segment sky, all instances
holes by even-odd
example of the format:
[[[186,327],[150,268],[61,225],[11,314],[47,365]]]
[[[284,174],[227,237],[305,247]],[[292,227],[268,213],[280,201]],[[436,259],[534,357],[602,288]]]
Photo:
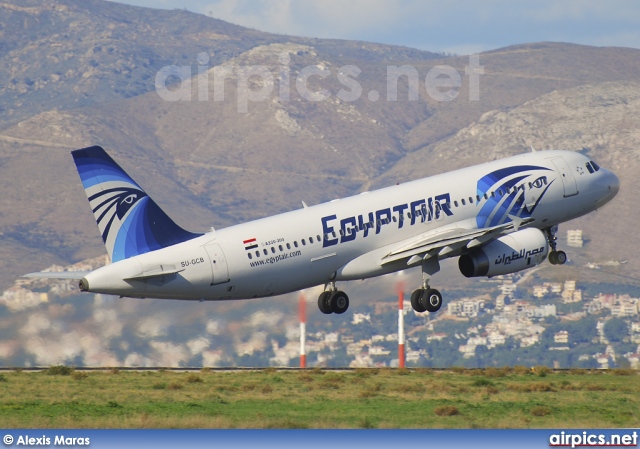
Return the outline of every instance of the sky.
[[[464,55],[527,42],[554,41],[600,46],[615,46],[640,48],[640,2],[636,0],[482,0],[472,1],[450,0],[178,0],[116,0],[132,5],[168,9],[186,8],[190,11],[207,15],[240,25],[274,33],[323,38],[351,39],[406,46],[429,51],[437,51]]]

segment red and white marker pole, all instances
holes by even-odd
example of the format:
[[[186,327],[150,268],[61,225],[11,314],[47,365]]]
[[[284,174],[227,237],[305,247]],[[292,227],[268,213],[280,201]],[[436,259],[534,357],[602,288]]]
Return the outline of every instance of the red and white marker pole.
[[[398,298],[398,307],[399,305],[398,314],[398,368],[405,368],[405,347],[404,324],[404,315],[403,311],[404,307],[404,296],[403,285],[399,282],[397,286]]]
[[[306,354],[305,350],[306,336],[306,306],[305,295],[301,291],[299,298],[299,308],[300,330],[300,368],[306,368]]]

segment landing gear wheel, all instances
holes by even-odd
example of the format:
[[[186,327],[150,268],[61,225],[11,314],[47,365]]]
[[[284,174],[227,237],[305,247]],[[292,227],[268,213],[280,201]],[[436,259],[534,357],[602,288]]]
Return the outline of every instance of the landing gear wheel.
[[[563,251],[557,251],[556,254],[555,258],[557,262],[557,264],[561,265],[565,264],[567,260],[567,256],[565,252]]]
[[[549,254],[548,259],[549,257],[549,262],[553,265],[561,265],[565,264],[567,260],[567,256],[565,252],[563,251],[551,251]]]
[[[421,305],[428,311],[432,313],[437,311],[441,308],[442,304],[442,296],[438,290],[434,289],[426,289],[421,297]]]
[[[426,308],[422,305],[421,298],[425,290],[423,289],[417,289],[412,293],[411,298],[411,303],[412,307],[416,312],[421,313],[426,311]]]
[[[321,293],[318,298],[318,307],[322,313],[327,314],[331,314],[332,312],[329,302],[332,292],[328,291],[324,291],[326,292]]]
[[[349,304],[349,298],[344,292],[340,291],[336,291],[330,296],[329,303],[331,311],[336,314],[342,314],[348,310]]]

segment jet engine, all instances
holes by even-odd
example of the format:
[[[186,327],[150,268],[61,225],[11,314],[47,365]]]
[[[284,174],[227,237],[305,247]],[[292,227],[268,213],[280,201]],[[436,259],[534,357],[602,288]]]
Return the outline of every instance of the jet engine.
[[[536,228],[528,228],[501,237],[485,245],[466,254],[461,255],[459,259],[459,268],[461,273],[467,277],[493,276],[514,273],[537,265],[544,261],[548,253],[548,242],[543,232]]]

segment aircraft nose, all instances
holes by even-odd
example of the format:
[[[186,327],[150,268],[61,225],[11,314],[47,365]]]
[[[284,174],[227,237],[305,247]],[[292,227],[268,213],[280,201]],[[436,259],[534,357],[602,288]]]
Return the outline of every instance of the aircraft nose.
[[[609,191],[610,193],[610,198],[612,198],[617,195],[618,192],[620,187],[620,183],[619,179],[613,172],[609,171],[608,171],[607,175],[607,179]]]

